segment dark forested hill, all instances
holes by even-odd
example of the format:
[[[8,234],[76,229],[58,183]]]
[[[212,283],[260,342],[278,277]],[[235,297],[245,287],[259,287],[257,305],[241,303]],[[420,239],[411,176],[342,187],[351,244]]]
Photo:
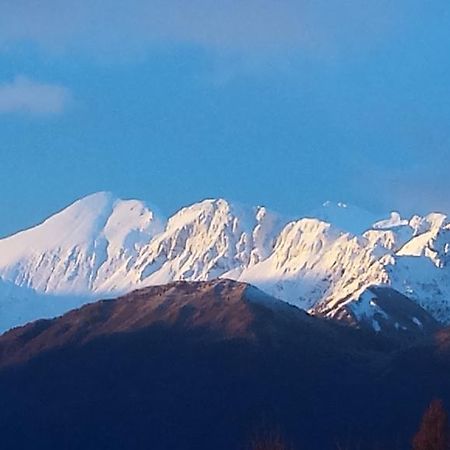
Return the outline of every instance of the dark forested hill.
[[[90,304],[56,319],[36,322],[9,332],[0,337],[0,449],[32,448],[36,450],[53,448],[76,449],[228,450],[244,448],[254,432],[263,427],[277,427],[299,449],[328,449],[340,442],[371,448],[374,443],[392,444],[392,448],[406,448],[424,407],[434,395],[450,400],[450,331],[442,330],[434,335],[404,340],[360,330],[312,317],[245,284],[227,280],[207,282],[182,282],[147,288],[117,299]]]

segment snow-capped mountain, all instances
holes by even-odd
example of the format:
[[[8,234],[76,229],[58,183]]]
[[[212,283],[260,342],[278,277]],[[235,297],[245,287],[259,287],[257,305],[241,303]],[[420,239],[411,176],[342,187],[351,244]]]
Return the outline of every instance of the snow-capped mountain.
[[[128,274],[122,278],[121,290],[128,290],[140,285],[161,284],[176,280],[203,281],[222,276],[237,279],[243,270],[258,264],[269,256],[273,249],[274,241],[284,224],[280,217],[262,207],[248,208],[230,203],[222,199],[204,201],[182,209],[168,220],[165,230],[153,239],[141,251],[135,262],[129,265]]]
[[[449,267],[450,227],[447,216],[437,213],[406,219],[394,212],[386,220],[342,203],[327,203],[313,213],[292,222],[263,207],[246,207],[221,199],[211,199],[183,208],[166,221],[142,202],[135,200],[121,200],[108,193],[98,193],[80,200],[37,226],[0,241],[0,277],[15,288],[33,289],[23,295],[37,298],[27,319],[42,317],[42,310],[35,307],[44,295],[52,295],[51,302],[59,302],[59,296],[76,299],[71,304],[124,293],[137,288],[179,280],[204,281],[219,277],[235,279],[253,284],[270,294],[313,313],[331,318],[340,318],[350,315],[358,321],[369,288],[384,286],[392,288],[415,302],[443,323],[450,323],[450,271]],[[0,301],[0,310],[5,311],[14,296],[6,295]],[[10,326],[22,323],[18,318],[11,318]],[[364,308],[365,317],[377,308]]]
[[[115,277],[127,272],[126,265],[132,263],[144,246],[163,229],[164,221],[143,203],[135,200],[118,200],[111,193],[101,192],[82,199],[48,219],[40,225],[7,238],[0,241],[0,273],[3,279],[18,285],[34,289],[41,293],[72,295],[90,295],[96,292],[104,293],[113,286]],[[102,287],[105,283],[109,288]]]
[[[328,223],[315,219],[301,219],[298,221],[289,223],[279,235],[273,250],[269,257],[257,265],[246,269],[241,275],[240,280],[254,284],[272,295],[292,303],[306,310],[315,309],[324,304],[329,304],[350,296],[370,284],[381,284],[387,281],[382,265],[365,239],[342,231]]]

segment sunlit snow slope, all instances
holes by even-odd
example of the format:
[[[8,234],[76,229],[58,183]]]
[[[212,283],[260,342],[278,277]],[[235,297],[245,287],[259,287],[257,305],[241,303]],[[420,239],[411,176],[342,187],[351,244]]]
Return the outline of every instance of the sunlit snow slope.
[[[163,223],[144,203],[134,200],[125,201],[116,199],[109,193],[101,192],[82,199],[33,228],[0,241],[0,273],[3,278],[17,285],[32,288],[42,293],[87,295],[97,292],[105,292],[116,287],[114,279],[128,272],[127,267],[138,256],[139,252],[163,227]]]

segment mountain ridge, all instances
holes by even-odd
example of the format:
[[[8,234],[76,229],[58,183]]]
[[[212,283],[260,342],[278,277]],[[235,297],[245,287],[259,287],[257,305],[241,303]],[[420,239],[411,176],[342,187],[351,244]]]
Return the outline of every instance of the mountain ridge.
[[[450,244],[450,226],[446,215],[437,213],[405,219],[395,212],[387,219],[379,218],[365,227],[361,223],[375,218],[343,203],[326,203],[316,215],[328,218],[328,222],[308,215],[295,220],[289,219],[262,207],[249,207],[232,203],[224,199],[208,199],[183,208],[168,219],[162,217],[139,200],[119,200],[109,193],[101,192],[79,200],[35,227],[0,240],[0,276],[5,282],[36,291],[37,296],[67,297],[77,297],[76,305],[102,298],[120,295],[134,289],[180,280],[203,281],[223,277],[253,284],[269,294],[316,314],[336,318],[344,301],[349,312],[371,286],[387,286],[414,301],[441,323],[450,323],[450,274],[448,264]],[[357,227],[360,233],[356,234],[342,228],[347,223],[349,228]],[[10,327],[21,324],[19,319],[11,319]],[[360,213],[364,216],[359,222],[354,220]],[[42,317],[37,308],[35,319]]]

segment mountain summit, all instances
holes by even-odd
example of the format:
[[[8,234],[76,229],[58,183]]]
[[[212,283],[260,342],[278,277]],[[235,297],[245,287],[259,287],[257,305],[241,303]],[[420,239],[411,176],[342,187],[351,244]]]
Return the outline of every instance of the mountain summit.
[[[0,273],[3,278],[17,285],[34,289],[40,293],[88,295],[99,291],[104,292],[112,287],[114,275],[120,273],[138,254],[140,249],[163,229],[163,220],[155,215],[144,203],[136,200],[121,200],[106,192],[100,192],[79,200],[34,228],[24,231],[0,241]]]

